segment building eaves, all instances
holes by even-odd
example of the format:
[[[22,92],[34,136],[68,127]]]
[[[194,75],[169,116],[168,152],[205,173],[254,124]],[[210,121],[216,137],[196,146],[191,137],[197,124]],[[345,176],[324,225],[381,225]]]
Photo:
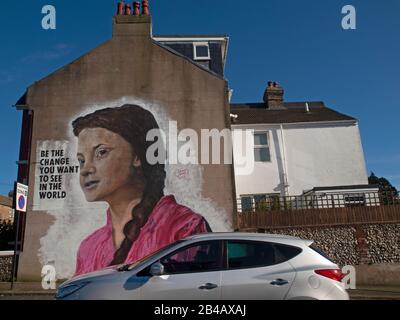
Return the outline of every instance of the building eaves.
[[[173,38],[180,39],[187,39],[185,38],[192,39],[197,39],[195,38],[203,39],[207,39],[211,38],[212,39],[216,38],[220,39],[224,38],[228,38],[228,36],[226,35],[154,35],[151,37],[158,39],[175,39]]]
[[[343,190],[350,190],[369,189],[379,189],[379,185],[347,185],[345,186],[334,186],[320,187],[316,187],[309,191],[312,191],[310,192],[324,191]]]

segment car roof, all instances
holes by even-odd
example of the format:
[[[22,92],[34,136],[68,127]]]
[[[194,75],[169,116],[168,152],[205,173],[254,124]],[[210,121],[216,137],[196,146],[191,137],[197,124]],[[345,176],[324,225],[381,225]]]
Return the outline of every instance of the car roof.
[[[286,242],[309,242],[308,240],[300,239],[302,238],[287,235],[279,234],[252,233],[238,232],[214,232],[210,233],[205,233],[193,235],[185,238],[184,240],[216,240],[220,239],[255,240],[261,240],[266,241],[270,240],[271,241],[276,242],[280,240],[284,240]]]

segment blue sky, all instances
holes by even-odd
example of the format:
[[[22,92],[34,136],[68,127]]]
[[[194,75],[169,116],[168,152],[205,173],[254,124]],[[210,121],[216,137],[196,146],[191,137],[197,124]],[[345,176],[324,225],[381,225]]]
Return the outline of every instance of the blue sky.
[[[202,1],[184,0],[150,0],[154,34],[227,34],[230,39],[226,74],[230,87],[234,89],[233,102],[257,102],[261,100],[268,80],[277,80],[285,89],[285,100],[290,101],[323,101],[330,107],[359,119],[362,139],[368,171],[387,178],[400,190],[400,144],[397,139],[399,135],[400,101],[398,95],[400,88],[400,1],[396,0],[331,0],[327,1],[313,0],[255,0],[246,2],[235,0]],[[62,0],[23,0],[13,1],[5,0],[0,2],[0,29],[2,44],[0,52],[0,122],[1,144],[0,171],[0,194],[7,194],[16,178],[21,122],[21,113],[11,107],[30,84],[82,55],[111,37],[111,19],[115,11],[117,0],[78,1]],[[57,30],[46,31],[41,28],[42,7],[48,4],[55,5],[57,12]],[[341,28],[342,6],[352,4],[357,11],[357,30],[346,31]]]

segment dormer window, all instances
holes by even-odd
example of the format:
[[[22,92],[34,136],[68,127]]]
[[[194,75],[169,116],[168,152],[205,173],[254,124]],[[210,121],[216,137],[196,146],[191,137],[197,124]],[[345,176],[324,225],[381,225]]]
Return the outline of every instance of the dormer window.
[[[210,50],[208,42],[195,42],[194,44],[193,42],[194,52],[194,60],[209,60],[211,59],[210,54]]]

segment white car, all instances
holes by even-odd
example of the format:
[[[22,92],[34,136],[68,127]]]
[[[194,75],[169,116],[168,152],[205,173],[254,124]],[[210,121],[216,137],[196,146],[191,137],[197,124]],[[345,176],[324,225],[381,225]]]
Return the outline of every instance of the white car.
[[[57,292],[56,298],[62,300],[126,299],[131,300],[143,299],[148,300],[286,300],[294,299],[348,300],[349,297],[341,281],[344,276],[338,266],[312,245],[313,241],[288,236],[244,233],[210,233],[192,236],[176,242],[131,265],[120,265],[74,278],[61,285]]]

